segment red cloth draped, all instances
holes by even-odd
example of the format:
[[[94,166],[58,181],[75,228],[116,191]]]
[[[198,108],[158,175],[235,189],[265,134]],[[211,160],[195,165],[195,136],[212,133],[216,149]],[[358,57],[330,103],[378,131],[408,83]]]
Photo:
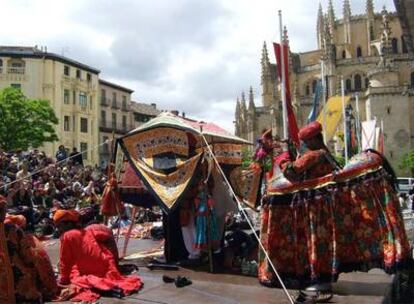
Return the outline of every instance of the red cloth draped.
[[[284,65],[285,87],[286,98],[287,120],[288,128],[290,137],[297,147],[299,147],[299,140],[298,133],[299,131],[295,115],[293,110],[289,79],[289,48],[287,45],[283,45],[284,54]],[[277,62],[277,67],[279,78],[282,79],[282,73],[281,68],[282,70],[281,55],[281,46],[277,43],[273,43],[276,58]]]
[[[84,229],[75,229],[68,231],[61,236],[60,265],[61,283],[66,284],[70,283],[80,288],[72,300],[74,301],[94,301],[99,295],[91,290],[96,289],[106,291],[120,288],[126,296],[140,289],[142,285],[140,278],[137,276],[122,276],[119,271],[117,265],[117,249],[110,245],[112,243],[113,237],[111,230],[105,226],[96,224],[97,225],[91,225]]]
[[[101,206],[101,213],[106,216],[115,216],[123,213],[124,207],[122,203],[120,195],[117,188],[117,181],[115,176],[111,176],[106,185],[102,195]]]

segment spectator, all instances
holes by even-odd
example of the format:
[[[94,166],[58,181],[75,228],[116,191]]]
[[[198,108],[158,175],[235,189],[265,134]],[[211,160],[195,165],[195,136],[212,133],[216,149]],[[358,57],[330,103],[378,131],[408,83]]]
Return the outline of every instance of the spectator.
[[[70,157],[74,165],[79,165],[83,167],[83,162],[82,153],[78,152],[76,147],[73,147],[73,151],[71,152]]]
[[[67,157],[67,152],[64,146],[65,145],[61,145],[58,147],[58,151],[57,151],[55,156],[58,163],[63,162]]]

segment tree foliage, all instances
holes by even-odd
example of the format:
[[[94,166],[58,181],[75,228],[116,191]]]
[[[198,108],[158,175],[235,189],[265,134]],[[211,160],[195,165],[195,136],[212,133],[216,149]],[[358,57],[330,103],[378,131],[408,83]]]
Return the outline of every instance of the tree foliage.
[[[54,129],[54,125],[58,124],[58,120],[52,108],[46,100],[38,99],[28,99],[19,89],[11,88],[6,88],[0,91],[0,147],[6,151],[11,151],[19,149],[26,150],[30,148],[36,148],[47,142],[57,141],[58,139]]]
[[[414,150],[411,151],[405,155],[399,164],[399,168],[402,169],[414,170]]]
[[[242,150],[242,167],[243,169],[247,169],[250,165],[252,161],[252,153],[247,147],[243,147]]]

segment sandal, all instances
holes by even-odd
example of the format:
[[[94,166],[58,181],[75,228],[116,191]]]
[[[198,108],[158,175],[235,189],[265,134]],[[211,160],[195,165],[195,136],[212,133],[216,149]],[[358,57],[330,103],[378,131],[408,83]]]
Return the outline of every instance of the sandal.
[[[192,283],[193,282],[185,277],[177,276],[177,278],[175,280],[175,284],[177,288],[181,288],[192,284]]]
[[[333,293],[331,290],[327,290],[321,291],[317,290],[315,291],[305,291],[307,292],[300,291],[299,295],[297,299],[298,303],[328,303],[333,297]],[[300,302],[301,299],[304,302]]]

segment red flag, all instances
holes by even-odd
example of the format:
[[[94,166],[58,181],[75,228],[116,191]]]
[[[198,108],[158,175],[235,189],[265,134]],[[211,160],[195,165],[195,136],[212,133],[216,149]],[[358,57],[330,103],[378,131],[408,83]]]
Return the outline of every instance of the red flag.
[[[299,131],[295,115],[293,110],[290,90],[289,77],[289,48],[287,45],[283,45],[284,64],[285,86],[286,98],[287,120],[289,135],[293,142],[295,143],[296,147],[299,147],[299,139],[298,135]],[[281,67],[282,67],[281,60],[281,46],[277,43],[273,43],[277,63],[278,75],[281,80],[282,76]]]

